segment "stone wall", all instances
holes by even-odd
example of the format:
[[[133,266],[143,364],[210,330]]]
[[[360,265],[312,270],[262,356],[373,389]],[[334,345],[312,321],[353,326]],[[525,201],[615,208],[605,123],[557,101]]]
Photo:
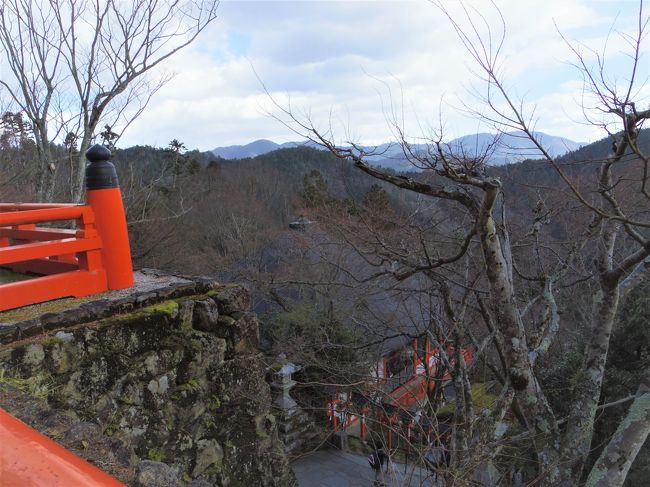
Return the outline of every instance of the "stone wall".
[[[256,316],[249,311],[250,298],[246,289],[203,281],[194,285],[122,298],[117,301],[89,304],[73,310],[39,318],[30,324],[17,323],[2,332],[4,344],[0,346],[0,405],[129,484],[161,487],[178,484],[232,486],[291,486],[294,481],[277,434],[276,418],[271,414],[270,389],[264,378],[264,368],[257,347],[259,331]]]

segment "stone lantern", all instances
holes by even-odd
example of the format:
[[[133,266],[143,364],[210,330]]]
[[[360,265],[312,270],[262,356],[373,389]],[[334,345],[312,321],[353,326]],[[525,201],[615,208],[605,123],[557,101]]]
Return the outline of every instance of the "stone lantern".
[[[298,406],[294,399],[290,396],[290,391],[296,383],[292,378],[292,374],[300,369],[296,365],[290,362],[285,362],[278,371],[273,374],[273,379],[271,386],[275,394],[274,405],[282,411],[287,416],[291,416],[298,410]]]

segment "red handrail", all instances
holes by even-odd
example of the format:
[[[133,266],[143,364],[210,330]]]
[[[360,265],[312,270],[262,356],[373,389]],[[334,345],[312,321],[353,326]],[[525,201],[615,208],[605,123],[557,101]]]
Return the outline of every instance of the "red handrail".
[[[44,276],[0,285],[0,311],[63,297],[80,297],[111,290],[128,288],[134,283],[125,214],[115,169],[109,161],[110,151],[101,146],[94,146],[85,154],[91,163],[86,170],[87,194],[88,205],[44,203],[0,203],[0,265],[20,273],[31,273]],[[76,230],[37,226],[49,222],[71,221],[76,223]]]
[[[0,436],[2,443],[0,450],[0,485],[6,486],[63,487],[124,487],[124,484],[67,450],[60,445],[9,414],[0,408]]]
[[[94,222],[94,215],[90,207],[78,205],[73,206],[63,205],[51,205],[45,208],[36,208],[22,209],[23,205],[11,205],[5,204],[0,206],[0,227],[7,226],[30,224],[40,223],[46,221],[56,221],[82,219],[84,223],[90,223]]]

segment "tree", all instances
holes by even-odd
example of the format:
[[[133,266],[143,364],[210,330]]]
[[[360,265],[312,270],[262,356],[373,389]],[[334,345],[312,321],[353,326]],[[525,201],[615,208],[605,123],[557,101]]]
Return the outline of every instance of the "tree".
[[[372,209],[382,210],[386,210],[390,207],[390,203],[388,194],[382,187],[377,184],[373,184],[364,196],[364,205],[369,207]]]
[[[598,436],[594,440],[595,444],[609,443],[608,447],[597,453],[598,463],[591,473],[593,477],[600,475],[607,477],[616,471],[611,464],[620,464],[623,460],[621,453],[627,454],[626,449],[634,447],[636,441],[643,441],[643,426],[629,426],[628,421],[635,421],[634,410],[629,410],[627,422],[622,422],[629,401],[647,392],[650,386],[647,372],[650,368],[650,280],[646,280],[628,293],[621,306],[610,344],[611,353],[608,358],[608,365],[602,394],[604,402],[614,404],[619,401],[623,403],[605,411],[599,421],[603,424]],[[650,452],[646,447],[645,456],[645,471],[638,468],[634,479],[627,477],[632,486],[646,478]],[[636,410],[643,419],[643,413],[638,400]],[[642,451],[637,458],[637,467],[641,456]]]
[[[35,155],[35,148],[27,126],[20,112],[16,113],[6,111],[0,120],[0,163],[3,167],[0,171],[0,187],[3,193],[14,193],[8,189],[19,185],[23,188],[28,188],[32,186],[34,177],[34,168],[32,162]],[[21,192],[16,192],[17,198]]]
[[[78,202],[83,198],[85,153],[103,125],[120,134],[140,115],[155,92],[170,79],[169,75],[147,76],[152,70],[192,42],[216,18],[217,0],[180,1],[176,0],[140,0],[133,2],[110,0],[5,0],[0,7],[0,43],[7,65],[0,79],[1,94],[28,120],[38,151],[38,176],[37,189],[39,200],[50,201],[54,194],[58,162],[52,151],[52,143],[62,143],[71,132],[78,138],[78,152],[73,168],[71,195],[73,201]]]
[[[631,48],[627,85],[622,89],[609,80],[605,57],[599,55],[593,68],[579,49],[568,42],[585,81],[585,90],[597,101],[602,120],[594,121],[585,107],[589,122],[601,125],[612,142],[612,152],[599,160],[563,162],[552,156],[532,129],[530,113],[506,90],[499,66],[507,29],[503,20],[494,28],[479,12],[463,7],[463,18],[452,17],[442,2],[434,2],[452,25],[487,86],[483,100],[489,111],[473,111],[499,131],[519,130],[532,141],[563,192],[572,196],[572,221],[562,229],[551,223],[553,218],[568,212],[561,202],[565,195],[540,196],[528,222],[507,220],[504,183],[485,163],[488,153],[471,156],[443,142],[442,132],[432,135],[425,146],[415,144],[396,120],[392,124],[406,159],[425,171],[419,176],[403,177],[372,166],[368,161],[369,152],[352,140],[340,146],[330,124],[323,130],[278,103],[282,119],[295,130],[372,177],[436,202],[462,223],[462,232],[449,233],[441,246],[431,234],[422,233],[415,241],[376,239],[377,271],[373,277],[405,283],[418,274],[428,281],[444,315],[444,326],[436,325],[424,330],[435,341],[437,330],[454,337],[454,342],[471,341],[501,385],[498,400],[487,414],[478,415],[473,406],[468,368],[459,360],[449,364],[456,388],[457,403],[454,413],[455,485],[467,485],[487,464],[495,462],[503,446],[502,431],[496,426],[511,409],[524,432],[507,434],[511,441],[526,439],[534,455],[535,485],[622,485],[632,463],[650,433],[649,379],[647,374],[641,380],[629,410],[593,468],[585,473],[592,440],[612,331],[620,300],[650,268],[650,195],[649,190],[650,158],[639,142],[639,132],[650,115],[650,110],[640,108],[633,98],[638,91],[638,65],[649,17],[639,7],[637,32],[624,35]],[[578,330],[585,345],[579,376],[567,400],[568,417],[560,417],[552,407],[539,368],[569,329]],[[582,282],[593,297],[590,309],[577,309],[576,295]],[[485,323],[488,333],[478,338],[469,323],[477,317]],[[581,168],[581,162],[598,167],[597,175]]]
[[[0,126],[2,129],[2,133],[0,136],[0,148],[3,150],[19,147],[28,140],[28,131],[26,127],[21,112],[15,113],[8,111],[3,114],[0,122]]]
[[[319,171],[314,169],[309,173],[304,175],[303,182],[303,197],[308,208],[312,208],[319,207],[327,204],[331,199],[331,198],[327,184],[323,176]]]

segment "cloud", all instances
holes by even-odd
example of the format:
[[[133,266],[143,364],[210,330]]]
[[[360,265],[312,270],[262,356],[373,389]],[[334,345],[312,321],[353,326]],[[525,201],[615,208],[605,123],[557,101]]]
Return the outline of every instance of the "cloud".
[[[293,107],[311,113],[317,123],[326,123],[333,112],[335,125],[341,133],[351,132],[366,143],[382,142],[392,138],[382,110],[393,101],[409,129],[418,132],[439,122],[440,99],[445,98],[443,118],[450,134],[460,135],[477,130],[477,121],[453,110],[467,103],[480,109],[479,103],[466,93],[473,86],[478,86],[470,71],[476,69],[442,12],[427,1],[223,1],[218,20],[188,49],[179,54],[167,68],[177,72],[176,77],[155,95],[150,107],[127,132],[123,144],[146,143],[164,145],[174,137],[184,141],[188,146],[205,149],[263,138],[287,141],[297,136],[267,115],[269,103],[260,80],[275,98],[290,94]],[[635,3],[579,0],[549,0],[532,4],[514,0],[499,1],[506,25],[506,41],[502,49],[504,78],[515,94],[537,105],[538,125],[551,133],[583,139],[594,138],[592,129],[573,124],[572,118],[580,112],[568,106],[576,101],[578,73],[567,64],[572,57],[558,34],[558,29],[570,39],[601,47],[617,14],[617,28],[627,30],[636,16]],[[477,8],[486,18],[482,30],[489,28],[494,36],[499,32],[499,14],[484,1],[467,1],[468,8]],[[608,42],[613,63],[622,63],[619,53],[625,48],[619,36],[613,35]],[[463,19],[458,2],[442,2],[454,18]]]

